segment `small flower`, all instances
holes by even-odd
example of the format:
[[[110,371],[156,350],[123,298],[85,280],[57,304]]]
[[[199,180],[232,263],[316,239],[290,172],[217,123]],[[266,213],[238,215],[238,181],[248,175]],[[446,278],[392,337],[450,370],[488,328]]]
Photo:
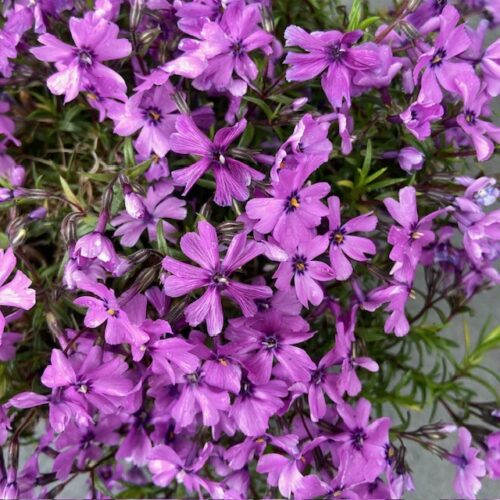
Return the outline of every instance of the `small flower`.
[[[217,131],[212,142],[198,129],[191,117],[182,115],[178,118],[176,124],[176,132],[170,138],[171,147],[173,151],[182,154],[193,154],[201,157],[198,161],[188,167],[171,172],[175,184],[185,186],[184,195],[186,195],[194,185],[210,169],[216,179],[215,202],[223,207],[231,205],[233,198],[240,201],[248,200],[249,194],[248,187],[253,180],[264,180],[264,175],[251,167],[233,158],[228,150],[231,143],[244,132],[247,122],[243,119],[232,127],[223,128]]]
[[[452,453],[447,456],[448,460],[457,466],[454,484],[454,488],[457,494],[467,499],[475,499],[477,493],[481,487],[481,481],[478,479],[486,475],[485,465],[484,461],[477,458],[478,450],[470,446],[472,438],[470,432],[464,427],[458,428],[458,442]]]
[[[126,40],[117,38],[119,30],[118,26],[104,19],[87,14],[83,19],[72,17],[69,21],[69,27],[76,47],[68,45],[50,34],[44,34],[39,37],[39,41],[44,45],[30,50],[39,60],[56,63],[58,71],[47,80],[47,85],[53,94],[59,95],[64,94],[66,103],[76,98],[79,92],[83,90],[90,84],[108,93],[113,89],[114,97],[122,100],[126,90],[126,83],[119,74],[102,64],[103,61],[119,59],[128,56],[131,51],[131,44]]]
[[[13,278],[10,282],[6,283],[6,281],[13,271],[16,265],[16,258],[14,254],[13,249],[9,247],[6,251],[0,248],[0,306],[4,306],[20,308],[25,310],[29,310],[35,305],[36,299],[35,289],[30,288],[31,281],[22,271],[17,271]],[[7,321],[0,310],[0,346],[6,322]]]
[[[487,435],[486,442],[488,450],[485,457],[486,467],[488,471],[489,477],[493,479],[500,479],[500,431],[489,434],[491,435]]]
[[[431,135],[431,123],[440,119],[444,113],[444,108],[439,104],[422,104],[417,102],[411,104],[410,107],[399,115],[410,132],[419,140],[423,140]]]
[[[198,267],[167,257],[163,260],[163,267],[172,274],[164,280],[165,292],[168,296],[175,297],[183,296],[198,288],[205,288],[205,294],[185,308],[186,319],[191,326],[196,326],[206,320],[209,335],[216,335],[221,332],[223,324],[223,315],[221,297],[226,296],[235,301],[240,307],[245,316],[253,316],[257,311],[256,300],[268,298],[272,295],[271,289],[266,286],[250,285],[237,282],[230,278],[231,274],[242,266],[256,257],[263,252],[263,246],[254,241],[247,241],[245,233],[238,233],[232,240],[222,261],[219,254],[219,246],[215,228],[207,222],[201,221],[198,225],[198,232],[188,233],[181,238],[180,245],[184,254],[197,263]]]

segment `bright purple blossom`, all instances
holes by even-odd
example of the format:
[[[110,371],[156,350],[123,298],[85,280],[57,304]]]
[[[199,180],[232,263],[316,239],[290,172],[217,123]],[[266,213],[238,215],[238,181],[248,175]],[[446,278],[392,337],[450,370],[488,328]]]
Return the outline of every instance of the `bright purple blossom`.
[[[422,104],[418,102],[412,104],[399,115],[410,132],[419,140],[423,140],[431,135],[431,123],[437,121],[444,115],[444,108],[439,104]]]
[[[30,50],[39,60],[56,63],[58,71],[47,80],[47,85],[53,94],[60,95],[65,94],[65,103],[75,99],[79,92],[85,89],[88,84],[95,86],[98,91],[102,89],[108,93],[112,91],[114,97],[122,99],[126,91],[126,83],[119,74],[102,64],[105,61],[120,59],[128,56],[131,51],[131,44],[125,39],[118,39],[118,26],[102,18],[94,17],[89,13],[82,19],[72,17],[69,21],[69,27],[76,46],[71,46],[61,41],[51,34],[44,34],[39,37],[39,41],[44,45]]]
[[[217,131],[212,142],[198,129],[191,117],[187,116],[180,116],[176,123],[176,132],[170,138],[171,147],[175,152],[183,154],[192,154],[202,157],[189,167],[173,171],[172,176],[177,185],[185,186],[184,195],[188,193],[194,185],[207,171],[211,170],[215,178],[216,186],[214,202],[222,206],[229,206],[233,199],[244,201],[249,197],[249,186],[252,180],[264,180],[264,175],[253,168],[238,160],[234,159],[228,150],[231,143],[243,133],[246,127],[246,120],[242,120],[232,127],[223,128]]]
[[[320,200],[328,194],[330,187],[328,183],[322,182],[310,185],[304,185],[309,174],[305,168],[298,168],[293,171],[286,170],[282,171],[277,182],[269,189],[272,197],[258,198],[251,199],[246,206],[246,211],[249,218],[257,221],[254,227],[255,230],[263,234],[272,233],[274,237],[279,243],[294,242],[310,238],[313,234],[313,229],[319,225],[323,216],[327,215],[328,211],[326,207]]]
[[[295,291],[299,300],[304,307],[308,307],[309,302],[315,306],[319,305],[325,296],[322,287],[316,282],[330,281],[335,278],[335,273],[330,266],[325,263],[315,259],[326,251],[329,243],[328,237],[322,236],[317,236],[309,241],[300,243],[295,246],[290,245],[288,252],[288,260],[281,262],[273,277],[276,279],[276,287],[280,290],[290,290],[292,279]]]
[[[376,253],[376,248],[374,243],[369,239],[351,234],[361,231],[364,232],[372,231],[376,228],[377,222],[377,217],[371,213],[364,214],[356,217],[343,224],[341,223],[340,202],[339,197],[333,196],[328,199],[328,204],[329,210],[328,214],[329,228],[328,236],[329,240],[329,254],[331,267],[333,271],[335,279],[340,280],[346,280],[351,276],[353,269],[348,257],[356,261],[361,262],[367,261],[370,257]]]
[[[464,427],[458,428],[458,442],[452,453],[447,456],[448,460],[457,466],[454,484],[454,488],[457,494],[466,499],[474,499],[481,486],[480,478],[486,474],[484,461],[477,458],[478,449],[471,447],[472,438],[470,432]]]
[[[15,268],[16,264],[16,259],[13,250],[10,246],[6,251],[0,249],[0,306],[5,306],[19,308],[26,310],[30,309],[35,305],[36,299],[35,289],[30,288],[31,280],[22,272],[18,270],[10,282],[6,282],[9,277]],[[0,346],[2,342],[2,335],[4,331],[6,323],[6,319],[0,310]]]
[[[351,97],[352,79],[354,72],[372,69],[379,64],[379,57],[378,52],[374,47],[363,44],[353,47],[363,35],[361,30],[344,33],[338,31],[318,32],[308,33],[298,26],[288,26],[285,32],[286,46],[298,46],[307,52],[299,53],[289,52],[284,62],[290,65],[286,75],[288,81],[305,81],[310,80],[322,73],[322,87],[333,108],[341,107],[344,99],[350,107]]]
[[[201,297],[186,307],[185,312],[186,319],[191,326],[196,326],[206,320],[209,335],[216,335],[221,332],[223,324],[223,314],[221,300],[221,296],[227,296],[237,303],[245,316],[253,316],[257,311],[256,300],[268,298],[273,294],[268,287],[241,283],[230,279],[231,274],[242,266],[262,253],[264,248],[256,241],[247,241],[245,233],[240,233],[233,238],[222,261],[219,255],[219,245],[215,228],[204,220],[198,224],[198,232],[188,233],[181,238],[180,245],[184,254],[198,264],[199,268],[166,256],[163,262],[163,267],[172,274],[165,279],[164,284],[166,294],[172,297],[177,297],[185,295],[198,288],[206,289]]]
[[[500,479],[500,430],[487,436],[486,440],[487,448],[487,452],[485,458],[486,467],[488,472],[489,477],[493,479]]]

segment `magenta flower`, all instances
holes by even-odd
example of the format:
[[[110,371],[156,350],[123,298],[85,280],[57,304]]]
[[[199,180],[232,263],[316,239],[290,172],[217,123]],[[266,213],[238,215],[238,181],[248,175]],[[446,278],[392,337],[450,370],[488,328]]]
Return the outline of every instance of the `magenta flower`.
[[[272,233],[278,243],[293,242],[310,239],[313,234],[312,230],[320,224],[321,218],[328,213],[327,207],[320,201],[330,190],[330,185],[324,182],[303,186],[309,174],[303,166],[293,171],[285,170],[279,175],[279,179],[270,190],[272,197],[268,198],[255,198],[249,201],[246,206],[246,211],[249,218],[257,221],[254,227],[255,230],[263,234]]]
[[[440,104],[422,104],[417,102],[413,104],[399,115],[410,132],[419,140],[423,140],[431,135],[431,123],[438,120],[443,116],[444,110]]]
[[[170,138],[175,130],[175,122],[178,116],[177,107],[171,96],[174,90],[170,83],[162,86],[158,86],[151,90],[136,93],[121,106],[116,106],[110,114],[115,123],[114,133],[123,136],[131,135],[140,129],[140,132],[134,144],[137,151],[144,156],[149,156],[153,152],[160,157],[164,157],[167,152],[171,149]]]
[[[351,235],[359,231],[373,231],[376,227],[378,218],[370,213],[361,215],[352,219],[344,224],[341,224],[340,201],[338,197],[333,196],[328,199],[329,213],[328,211],[329,231],[328,235],[330,243],[329,251],[330,263],[336,280],[346,280],[351,276],[353,269],[351,264],[347,257],[360,262],[367,261],[370,257],[376,253],[376,248],[374,243],[367,238]]]
[[[176,422],[178,428],[183,428],[189,426],[194,420],[198,413],[202,414],[203,425],[208,426],[214,426],[220,421],[220,413],[228,409],[230,404],[229,396],[227,392],[212,387],[205,381],[203,369],[198,369],[192,372],[180,374],[178,378],[178,386],[180,393],[176,398],[170,410],[171,416]]]
[[[286,317],[277,310],[271,309],[264,313],[259,313],[252,318],[232,321],[224,335],[231,341],[223,347],[222,352],[233,355],[236,359],[240,359],[247,370],[250,381],[257,384],[264,384],[270,381],[274,359],[281,368],[282,372],[295,381],[309,381],[311,371],[316,367],[307,353],[294,345],[307,340],[313,336],[313,332],[310,332],[307,324],[300,316],[294,317]]]
[[[235,422],[238,428],[247,436],[260,436],[265,433],[269,425],[269,420],[283,405],[283,398],[285,398],[288,392],[286,383],[281,380],[272,380],[262,385],[254,384],[247,379],[243,379],[241,385],[241,389],[229,411],[229,415]]]
[[[16,265],[16,259],[13,250],[10,246],[6,251],[0,248],[0,306],[14,307],[26,310],[30,309],[35,305],[36,299],[36,294],[34,289],[30,288],[31,281],[22,271],[17,271],[13,278],[10,282],[6,283],[6,281],[13,271]],[[0,346],[2,339],[2,335],[4,331],[6,323],[6,319],[0,310]]]
[[[157,224],[161,221],[163,228],[164,234],[167,240],[174,242],[173,233],[177,232],[177,228],[164,219],[184,220],[187,213],[185,206],[185,201],[169,195],[173,192],[174,188],[170,182],[160,182],[150,187],[145,198],[137,195],[133,207],[126,207],[127,209],[112,220],[111,222],[117,229],[114,234],[116,236],[121,236],[121,244],[127,247],[131,247],[136,244],[144,230],[147,230],[150,241],[155,241],[157,237]]]
[[[409,283],[413,281],[415,271],[424,248],[434,241],[436,235],[431,231],[433,218],[434,219],[446,210],[437,210],[420,219],[417,212],[416,190],[412,187],[405,187],[399,191],[399,203],[391,198],[385,198],[384,203],[392,218],[401,226],[391,226],[388,237],[388,241],[393,247],[389,256],[395,263],[391,272],[398,280]]]
[[[478,161],[485,161],[492,157],[495,147],[493,142],[500,143],[500,128],[494,124],[480,119],[483,108],[490,97],[481,89],[481,81],[474,73],[465,73],[458,76],[455,81],[459,91],[463,99],[463,111],[457,118],[458,123],[462,129],[471,139],[476,151]]]
[[[15,129],[15,125],[12,119],[5,115],[10,109],[10,105],[7,101],[0,100],[0,135],[4,135],[8,140],[12,141],[15,145],[20,146],[21,143],[15,138],[13,134]]]
[[[481,60],[480,66],[483,74],[483,80],[486,86],[486,90],[490,96],[497,97],[500,93],[500,40],[498,39],[488,46]]]
[[[71,101],[89,84],[108,93],[112,91],[114,96],[119,99],[124,97],[126,90],[126,83],[119,74],[102,64],[103,61],[120,59],[129,55],[131,51],[131,44],[126,40],[117,38],[119,31],[118,26],[102,18],[88,14],[82,19],[70,18],[69,27],[76,47],[68,45],[50,34],[44,34],[39,37],[39,41],[44,45],[30,50],[39,60],[56,63],[58,71],[47,80],[47,85],[53,94],[60,95],[65,94],[65,103]]]
[[[135,345],[140,345],[145,343],[149,340],[149,336],[142,330],[131,322],[127,314],[120,305],[116,298],[114,291],[99,283],[94,283],[87,281],[83,281],[79,283],[79,288],[92,293],[98,297],[87,296],[83,296],[74,300],[74,304],[81,307],[87,307],[87,312],[83,323],[89,328],[96,328],[106,322],[105,335],[106,342],[112,345],[118,345],[124,343]]]
[[[314,259],[324,253],[328,247],[329,241],[327,237],[323,236],[317,236],[309,241],[300,243],[288,251],[288,261],[281,262],[273,277],[276,279],[276,287],[280,290],[290,290],[292,278],[297,296],[299,300],[304,307],[308,307],[309,301],[313,305],[317,306],[323,301],[324,295],[323,290],[317,281],[329,281],[335,278],[335,273],[327,264]]]
[[[466,499],[475,499],[477,494],[481,487],[481,481],[478,479],[486,475],[485,465],[484,461],[477,458],[478,449],[471,447],[472,438],[470,432],[464,427],[458,428],[458,442],[452,453],[448,455],[447,459],[457,467],[454,483],[454,488],[457,494]]]
[[[487,452],[485,458],[486,468],[487,468],[489,477],[493,479],[500,479],[500,430],[487,436],[486,440],[487,448]]]
[[[345,426],[345,432],[330,437],[335,441],[341,443],[339,453],[348,456],[349,467],[358,480],[372,482],[386,468],[385,450],[389,440],[388,430],[391,424],[390,418],[384,417],[369,423],[371,405],[366,399],[361,398],[353,409],[348,403],[338,404],[337,410]]]
[[[321,84],[328,99],[334,108],[341,107],[344,99],[350,107],[351,101],[351,91],[354,72],[372,69],[379,64],[379,56],[377,50],[364,44],[354,47],[352,46],[364,35],[361,30],[345,33],[334,31],[308,33],[301,28],[293,25],[287,27],[285,32],[286,46],[297,46],[303,49],[307,53],[288,53],[284,63],[291,65],[286,74],[287,81],[308,81],[323,73]]]
[[[233,198],[240,201],[248,200],[249,194],[248,187],[253,180],[264,180],[264,175],[251,167],[233,158],[228,151],[230,144],[243,133],[246,127],[246,120],[242,120],[232,127],[223,128],[217,131],[212,142],[198,129],[191,117],[187,116],[180,116],[176,121],[176,132],[170,138],[171,147],[173,151],[183,154],[193,154],[201,157],[198,161],[188,167],[173,171],[172,176],[176,184],[185,186],[184,195],[188,193],[193,186],[208,170],[212,170],[216,183],[215,202],[223,207],[231,205]]]
[[[167,257],[163,260],[163,267],[172,274],[164,280],[165,292],[168,296],[175,297],[183,296],[198,288],[206,288],[205,294],[185,308],[185,316],[190,326],[196,326],[206,320],[209,335],[216,335],[221,332],[223,324],[223,317],[221,297],[226,296],[235,301],[240,307],[245,316],[253,316],[257,311],[256,300],[264,299],[272,295],[271,289],[266,286],[243,284],[230,279],[230,275],[239,268],[259,255],[263,252],[263,247],[255,241],[247,241],[245,233],[237,234],[232,240],[222,261],[219,255],[219,247],[215,227],[202,220],[198,225],[198,232],[188,233],[181,238],[180,245],[184,254],[200,266],[198,267]]]
[[[271,34],[264,31],[258,25],[261,18],[261,11],[253,6],[248,6],[243,2],[232,2],[225,10],[219,22],[205,21],[199,35],[200,43],[189,39],[181,41],[180,50],[185,50],[187,55],[203,55],[209,63],[206,68],[193,82],[193,86],[200,90],[208,90],[212,88],[218,91],[228,90],[233,96],[243,96],[247,90],[247,84],[256,79],[259,70],[248,54],[260,48],[265,53],[271,53],[270,43],[275,39]]]
[[[441,29],[432,49],[420,56],[413,72],[415,83],[417,83],[420,73],[423,69],[421,81],[421,88],[418,98],[418,102],[425,105],[439,104],[444,99],[440,86],[451,92],[456,92],[456,86],[453,78],[459,74],[472,73],[473,69],[468,63],[458,62],[455,58],[469,48],[471,40],[467,33],[464,25],[457,26],[460,16],[455,7],[447,4],[441,15]]]

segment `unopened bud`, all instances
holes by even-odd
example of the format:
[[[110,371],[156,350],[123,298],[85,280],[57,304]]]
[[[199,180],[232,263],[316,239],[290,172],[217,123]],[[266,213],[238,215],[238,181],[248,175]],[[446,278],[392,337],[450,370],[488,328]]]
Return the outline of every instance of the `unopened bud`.
[[[138,40],[140,47],[141,51],[148,49],[161,33],[161,27],[157,27],[146,30],[139,35]]]
[[[409,41],[415,40],[420,37],[420,33],[419,32],[412,23],[408,22],[409,21],[402,20],[399,24],[400,29],[402,32],[407,38]]]
[[[217,233],[219,234],[221,241],[225,243],[229,243],[237,233],[243,232],[244,227],[243,223],[239,222],[224,222],[217,226]]]
[[[131,6],[129,18],[130,30],[135,31],[139,24],[142,17],[144,1],[142,0],[134,0],[131,2]]]
[[[407,5],[407,9],[405,9],[409,12],[413,12],[421,5],[422,1],[423,0],[409,0],[408,4]]]
[[[177,91],[175,91],[175,92],[171,94],[172,99],[176,105],[179,112],[186,115],[190,114],[190,110],[188,105],[185,99],[183,94]]]
[[[123,189],[125,205],[127,213],[133,218],[139,220],[144,219],[147,213],[147,210],[144,203],[141,198],[138,194],[134,192],[130,184],[124,184]]]
[[[73,212],[64,217],[61,226],[61,233],[66,243],[69,244],[75,242],[77,238],[77,222],[79,218],[83,217],[84,214],[77,212]]]
[[[21,244],[25,241],[27,236],[26,221],[24,217],[18,217],[9,224],[7,228],[7,233],[10,242],[13,247],[19,246]]]

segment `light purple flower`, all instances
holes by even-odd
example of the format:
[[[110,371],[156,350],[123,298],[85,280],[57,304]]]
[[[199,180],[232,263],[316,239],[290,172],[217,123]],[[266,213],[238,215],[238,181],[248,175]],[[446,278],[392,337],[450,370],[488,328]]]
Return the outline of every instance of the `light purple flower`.
[[[273,293],[268,287],[241,283],[230,279],[231,274],[242,266],[256,257],[263,252],[263,246],[254,241],[247,241],[245,233],[237,234],[232,240],[222,261],[219,254],[219,247],[215,227],[204,221],[200,221],[198,225],[198,232],[188,233],[181,238],[180,245],[184,254],[197,263],[198,267],[167,257],[163,260],[163,267],[172,274],[164,280],[165,292],[168,296],[175,297],[185,295],[198,288],[206,289],[201,297],[186,307],[185,312],[186,319],[191,326],[196,326],[206,320],[209,335],[216,335],[221,332],[223,324],[223,315],[221,297],[226,296],[235,301],[240,307],[245,316],[253,316],[257,311],[256,300],[270,297]]]
[[[329,281],[335,278],[335,274],[331,267],[325,263],[314,259],[326,252],[329,242],[328,237],[323,235],[312,238],[311,241],[298,243],[295,247],[291,242],[288,251],[288,261],[281,262],[273,277],[276,279],[276,287],[280,290],[290,290],[292,280],[298,299],[304,307],[308,307],[309,301],[313,306],[318,306],[322,301],[324,297],[323,289],[316,281]]]
[[[471,40],[467,33],[464,25],[456,26],[461,16],[454,6],[447,5],[440,16],[441,22],[441,28],[433,48],[420,56],[413,72],[415,83],[417,83],[420,73],[423,69],[421,81],[421,88],[418,98],[418,102],[425,105],[439,104],[444,99],[440,86],[451,92],[456,92],[454,78],[460,73],[473,73],[473,69],[468,63],[458,62],[455,58],[469,48]]]
[[[329,229],[328,236],[330,244],[329,249],[330,264],[333,270],[335,279],[340,280],[345,280],[349,278],[353,271],[352,265],[347,257],[359,262],[367,261],[370,257],[376,253],[376,248],[374,243],[369,239],[351,234],[360,231],[372,231],[376,228],[377,222],[377,217],[371,213],[364,214],[356,217],[343,224],[341,223],[340,202],[339,197],[333,196],[328,199],[329,212],[327,216],[329,223]]]
[[[458,76],[455,81],[458,89],[463,98],[463,111],[457,118],[457,122],[465,133],[470,137],[476,150],[478,161],[485,161],[492,157],[494,150],[494,142],[500,143],[500,127],[479,118],[482,113],[483,107],[490,98],[481,88],[481,82],[475,74],[465,73]]]
[[[475,499],[477,494],[481,487],[481,483],[479,478],[484,477],[486,473],[484,460],[477,459],[478,449],[471,447],[472,438],[470,432],[464,427],[458,428],[458,442],[452,453],[447,456],[448,460],[457,466],[455,479],[453,485],[457,494],[466,499]]]
[[[118,26],[102,18],[94,17],[89,13],[82,19],[72,17],[69,21],[69,27],[76,47],[68,45],[50,34],[44,34],[39,37],[39,41],[44,45],[30,50],[39,60],[56,63],[58,71],[47,80],[47,85],[53,94],[60,95],[65,94],[65,103],[71,101],[89,84],[95,86],[99,91],[104,88],[107,93],[112,92],[116,98],[122,99],[126,91],[126,83],[119,74],[102,64],[103,61],[119,59],[129,56],[131,49],[131,44],[127,40],[117,38],[119,31]]]
[[[13,120],[5,114],[10,110],[10,104],[4,100],[0,100],[0,135],[4,135],[7,139],[13,142],[16,146],[20,146],[21,143],[15,138],[13,134],[15,129],[15,125]]]
[[[198,129],[191,117],[182,115],[178,118],[176,124],[176,132],[170,138],[171,147],[173,151],[183,154],[192,154],[202,157],[189,167],[173,171],[172,176],[176,184],[185,186],[184,195],[188,193],[193,186],[207,171],[211,170],[215,178],[216,186],[214,202],[222,206],[227,206],[231,205],[233,198],[240,201],[246,201],[249,196],[248,188],[252,180],[264,180],[264,175],[253,168],[238,160],[234,159],[228,151],[230,144],[244,132],[247,122],[243,119],[232,127],[223,128],[217,131],[212,142]]]
[[[493,479],[500,479],[500,431],[495,432],[487,436],[486,440],[487,448],[487,452],[485,458],[486,468],[487,468],[489,477]]]
[[[147,230],[150,241],[155,241],[157,237],[157,226],[160,221],[162,223],[165,238],[172,242],[176,241],[173,235],[178,229],[164,219],[184,220],[187,214],[185,206],[185,201],[169,195],[173,192],[174,188],[171,182],[163,181],[150,187],[145,198],[136,194],[132,203],[129,199],[129,205],[126,210],[113,219],[110,223],[118,228],[113,235],[117,236],[121,236],[121,245],[131,247],[136,244],[144,230]],[[127,195],[125,195],[125,202],[127,206]]]
[[[431,123],[440,119],[444,113],[443,107],[439,104],[422,104],[418,102],[414,102],[408,108],[399,115],[410,132],[419,140],[423,140],[431,135]]]
[[[88,308],[83,323],[89,328],[96,328],[106,322],[105,335],[106,342],[112,345],[118,345],[124,343],[135,345],[140,345],[145,343],[149,340],[149,336],[139,327],[131,322],[126,313],[117,300],[114,291],[99,283],[94,283],[87,281],[83,281],[79,283],[79,288],[92,293],[97,297],[87,296],[83,296],[74,300],[74,304],[78,306]]]
[[[364,43],[354,48],[353,45],[364,35],[361,30],[345,33],[337,31],[319,32],[308,33],[301,28],[293,25],[287,27],[285,32],[286,46],[297,46],[303,49],[307,53],[288,53],[284,63],[291,65],[286,74],[287,81],[308,81],[323,73],[321,83],[326,96],[334,108],[341,107],[344,100],[351,106],[351,82],[355,71],[369,70],[379,64],[379,58],[378,51]]]
[[[246,211],[249,218],[257,221],[254,227],[255,230],[263,234],[272,233],[278,243],[295,242],[310,238],[313,234],[313,229],[319,225],[322,217],[328,214],[327,208],[320,200],[327,195],[330,190],[330,185],[324,182],[303,186],[309,174],[306,168],[301,166],[293,171],[285,170],[279,175],[279,179],[270,190],[272,197],[260,198],[255,198],[249,201],[246,206]]]
[[[497,40],[488,46],[483,56],[482,56],[480,65],[483,74],[483,78],[488,94],[494,97],[500,95],[500,39]]]
[[[416,148],[412,147],[405,147],[398,151],[397,156],[398,161],[401,168],[402,169],[409,173],[412,173],[416,171],[421,170],[424,164],[425,158],[424,154]]]
[[[18,270],[10,282],[6,282],[9,277],[15,268],[16,264],[16,259],[13,250],[10,246],[6,251],[0,248],[0,306],[4,306],[20,308],[24,310],[29,310],[35,305],[36,299],[36,294],[34,289],[30,288],[31,280],[22,272]],[[6,322],[6,319],[0,310],[0,346]]]

